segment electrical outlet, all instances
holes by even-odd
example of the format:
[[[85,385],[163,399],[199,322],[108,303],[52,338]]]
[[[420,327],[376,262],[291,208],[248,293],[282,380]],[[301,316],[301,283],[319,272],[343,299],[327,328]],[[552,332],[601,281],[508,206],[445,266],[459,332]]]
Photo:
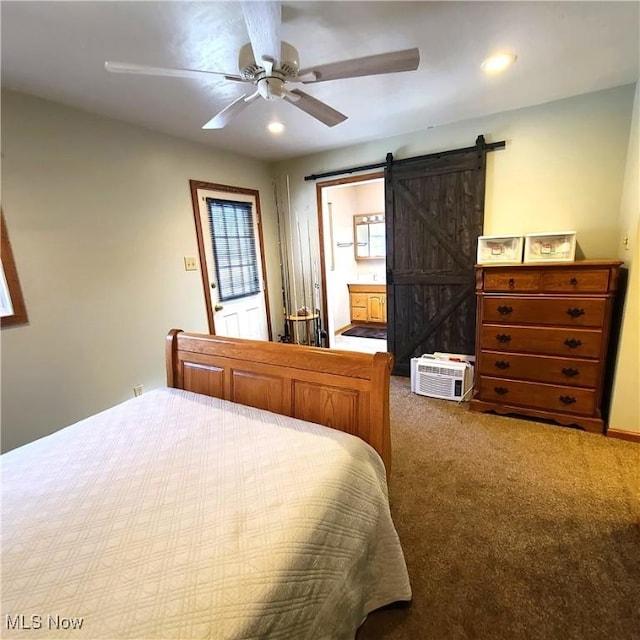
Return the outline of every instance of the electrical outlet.
[[[196,259],[195,257],[191,257],[185,256],[184,259],[185,270],[188,271],[197,270],[197,266]]]
[[[140,396],[144,392],[144,388],[143,384],[140,384],[133,387],[134,396],[136,397]]]

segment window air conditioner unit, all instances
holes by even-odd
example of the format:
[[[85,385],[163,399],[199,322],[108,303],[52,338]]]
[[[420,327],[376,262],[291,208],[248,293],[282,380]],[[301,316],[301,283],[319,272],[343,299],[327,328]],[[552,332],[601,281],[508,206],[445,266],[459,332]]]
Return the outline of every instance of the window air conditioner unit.
[[[473,387],[474,367],[469,361],[456,361],[438,358],[432,355],[424,355],[420,357],[411,359],[411,391],[417,394],[441,399],[460,400],[464,398]]]

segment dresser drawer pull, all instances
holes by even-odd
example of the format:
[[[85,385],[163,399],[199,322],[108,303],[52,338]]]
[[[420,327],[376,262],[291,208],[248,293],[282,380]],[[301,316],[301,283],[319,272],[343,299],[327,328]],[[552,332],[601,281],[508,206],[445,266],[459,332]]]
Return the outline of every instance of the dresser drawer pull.
[[[506,343],[510,342],[511,338],[511,335],[507,334],[498,334],[497,333],[496,338],[500,343]]]
[[[578,285],[578,281],[577,278],[573,277],[572,277],[569,282],[571,286],[576,286]]]
[[[562,396],[559,396],[559,401],[567,406],[576,402],[576,398],[571,396],[564,395],[560,395]]]
[[[515,279],[513,278],[509,278],[508,283],[508,284],[510,288],[514,288],[515,286]]]
[[[565,376],[569,377],[573,377],[579,375],[579,371],[578,369],[565,367],[566,368],[562,368],[562,372]]]
[[[508,393],[508,389],[504,387],[494,387],[494,391],[499,395],[504,395]]]
[[[497,310],[501,315],[507,315],[513,312],[513,308],[510,306],[499,306],[498,305]]]
[[[585,310],[580,308],[568,308],[567,313],[570,317],[575,318],[585,314]]]
[[[510,363],[506,361],[496,361],[495,363],[495,367],[502,370],[508,369],[510,367]]]
[[[581,340],[570,338],[572,339],[567,338],[564,342],[565,345],[572,349],[574,349],[582,345],[582,344]]]

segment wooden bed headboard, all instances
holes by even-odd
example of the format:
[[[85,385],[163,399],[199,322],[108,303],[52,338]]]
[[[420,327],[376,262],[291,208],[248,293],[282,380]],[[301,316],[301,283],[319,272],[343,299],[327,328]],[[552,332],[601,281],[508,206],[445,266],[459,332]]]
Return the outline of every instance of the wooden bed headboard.
[[[391,451],[389,413],[389,385],[393,356],[388,353],[366,354],[297,345],[186,333],[174,328],[168,333],[166,349],[167,386],[216,397],[320,424],[358,436],[372,446],[381,456],[389,477],[391,465]]]

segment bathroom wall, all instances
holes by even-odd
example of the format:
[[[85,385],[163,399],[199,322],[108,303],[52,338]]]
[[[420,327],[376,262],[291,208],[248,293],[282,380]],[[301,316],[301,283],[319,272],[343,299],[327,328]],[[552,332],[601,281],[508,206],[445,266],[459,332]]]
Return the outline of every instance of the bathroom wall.
[[[358,214],[384,212],[384,183],[382,179],[370,182],[327,187],[323,190],[324,204],[323,210],[324,246],[328,309],[328,331],[331,336],[336,332],[350,324],[350,309],[348,287],[348,283],[365,282],[385,283],[385,259],[365,260],[356,260],[354,250],[354,236],[353,215]]]

